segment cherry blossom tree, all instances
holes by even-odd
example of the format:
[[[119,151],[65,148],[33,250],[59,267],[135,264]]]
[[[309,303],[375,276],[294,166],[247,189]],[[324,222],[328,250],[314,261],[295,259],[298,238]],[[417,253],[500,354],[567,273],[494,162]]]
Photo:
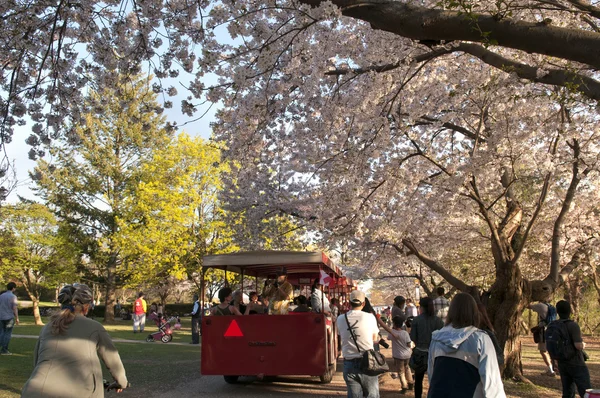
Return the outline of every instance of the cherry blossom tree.
[[[40,155],[35,146],[61,134],[62,114],[80,120],[79,97],[86,86],[110,86],[116,74],[135,74],[147,67],[158,77],[154,90],[166,97],[178,93],[166,80],[179,77],[188,96],[181,104],[183,113],[192,116],[204,101],[223,104],[215,126],[216,139],[225,142],[227,157],[236,160],[225,199],[233,211],[241,211],[259,230],[265,217],[292,216],[311,229],[315,239],[337,248],[341,241],[352,252],[384,253],[387,259],[415,257],[459,290],[467,291],[486,303],[501,343],[508,351],[505,375],[519,377],[516,322],[527,302],[551,296],[569,272],[584,260],[592,244],[585,228],[598,220],[588,207],[597,197],[598,123],[599,9],[585,0],[518,1],[423,1],[419,3],[383,0],[235,0],[184,2],[155,0],[142,2],[107,1],[93,4],[41,1],[30,7],[14,1],[2,6],[4,41],[0,55],[2,66],[2,140],[7,143],[15,125],[33,119],[32,156]],[[456,274],[456,264],[468,270],[490,270],[478,276]],[[215,85],[204,84],[208,75],[218,79]]]
[[[354,57],[347,66],[366,71],[380,71],[398,67],[400,63],[420,64],[434,58],[467,55],[473,60],[516,75],[526,80],[570,88],[600,100],[600,85],[595,72],[600,65],[599,7],[586,0],[519,1],[431,0],[418,2],[379,0],[296,0],[148,1],[110,0],[99,2],[43,0],[32,3],[8,0],[0,4],[0,69],[0,146],[11,142],[15,127],[31,122],[32,133],[27,140],[32,146],[30,157],[43,155],[43,144],[65,133],[64,124],[75,124],[83,120],[82,99],[88,89],[101,90],[114,84],[118,75],[136,75],[143,71],[156,74],[155,90],[163,94],[165,107],[173,106],[171,97],[178,95],[178,85],[186,94],[180,105],[184,114],[193,115],[203,101],[218,102],[224,89],[237,91],[253,81],[252,67],[286,63],[286,53],[293,45],[296,55],[311,47],[323,55],[322,49],[331,44],[330,50],[345,47],[359,53],[376,42],[380,43],[380,57]],[[209,72],[222,78],[216,86],[206,85],[203,79]],[[220,39],[228,32],[234,41]],[[232,64],[232,73],[223,73]],[[322,65],[327,58],[319,57]]]
[[[275,7],[255,12],[252,19],[232,18],[230,33],[243,36],[243,44],[219,46],[221,57],[211,72],[221,75],[222,86],[214,89],[225,104],[216,127],[217,138],[226,142],[229,156],[240,163],[230,185],[239,194],[227,196],[231,207],[258,221],[275,214],[287,214],[309,223],[319,238],[335,247],[342,241],[355,252],[392,249],[401,258],[412,255],[459,290],[466,291],[485,302],[507,356],[506,377],[520,377],[518,331],[520,313],[529,302],[550,297],[591,247],[584,228],[595,220],[588,212],[597,178],[598,140],[596,103],[575,84],[553,85],[534,79],[526,82],[516,69],[496,67],[464,49],[474,43],[435,44],[431,47],[339,17],[340,8],[324,3],[320,8],[300,8],[305,14]],[[521,55],[528,63],[549,66],[541,55]],[[517,57],[516,49],[495,49],[504,57]],[[447,263],[463,264],[461,278]],[[231,6],[222,18],[223,24],[236,14]],[[491,51],[492,43],[483,41],[481,51]],[[546,73],[538,68],[536,77]]]

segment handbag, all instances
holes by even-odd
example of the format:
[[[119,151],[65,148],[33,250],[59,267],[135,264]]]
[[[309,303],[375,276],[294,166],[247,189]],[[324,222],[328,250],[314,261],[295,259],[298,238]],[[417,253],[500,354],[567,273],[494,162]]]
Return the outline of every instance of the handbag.
[[[415,348],[412,353],[409,362],[409,367],[417,373],[426,373],[428,366],[428,354],[429,354],[427,350],[422,350]]]
[[[544,332],[544,327],[539,325],[530,329],[531,333],[532,331],[534,342],[536,343],[540,343],[543,339],[541,338]]]
[[[361,372],[369,376],[377,376],[386,372],[389,371],[389,367],[384,356],[380,352],[370,349],[371,350],[364,351],[360,362],[360,366]],[[361,353],[355,334],[352,327],[350,326],[346,312],[344,315],[351,335],[359,353]]]

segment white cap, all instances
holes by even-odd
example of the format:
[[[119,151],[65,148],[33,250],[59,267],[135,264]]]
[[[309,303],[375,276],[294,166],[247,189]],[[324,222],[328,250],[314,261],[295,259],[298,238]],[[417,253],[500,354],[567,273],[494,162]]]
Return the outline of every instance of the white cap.
[[[357,290],[355,290],[351,292],[350,297],[350,302],[359,303],[364,303],[366,297],[364,292]]]

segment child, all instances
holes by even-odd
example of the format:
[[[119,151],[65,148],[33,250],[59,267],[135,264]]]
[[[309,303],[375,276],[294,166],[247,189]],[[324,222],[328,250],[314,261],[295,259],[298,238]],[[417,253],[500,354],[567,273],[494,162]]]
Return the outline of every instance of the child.
[[[411,370],[408,364],[412,353],[412,349],[414,346],[407,331],[403,330],[406,317],[403,315],[399,315],[392,318],[393,329],[389,327],[382,322],[378,323],[389,333],[388,339],[392,341],[392,355],[394,359],[394,370],[397,371],[400,379],[401,387],[400,394],[406,394],[407,390],[412,390],[414,385]],[[392,378],[396,375],[392,374]]]

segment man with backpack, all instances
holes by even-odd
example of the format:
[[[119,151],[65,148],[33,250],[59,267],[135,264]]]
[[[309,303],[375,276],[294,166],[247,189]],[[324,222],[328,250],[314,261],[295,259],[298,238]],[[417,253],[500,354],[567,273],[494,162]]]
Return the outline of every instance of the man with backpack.
[[[531,330],[534,334],[534,340],[538,345],[538,349],[547,367],[547,371],[542,374],[553,377],[556,375],[553,363],[546,349],[545,338],[545,328],[553,321],[557,319],[557,315],[556,308],[546,301],[545,301],[530,305],[526,308],[528,308],[538,314],[538,326]]]
[[[562,385],[562,398],[571,398],[575,397],[575,386],[580,397],[584,397],[586,390],[591,388],[590,374],[585,362],[584,352],[585,344],[582,339],[581,330],[577,323],[569,319],[571,312],[571,307],[568,301],[562,300],[557,303],[556,308],[559,318],[548,325],[546,332],[546,343],[548,352],[551,358],[557,361]]]

